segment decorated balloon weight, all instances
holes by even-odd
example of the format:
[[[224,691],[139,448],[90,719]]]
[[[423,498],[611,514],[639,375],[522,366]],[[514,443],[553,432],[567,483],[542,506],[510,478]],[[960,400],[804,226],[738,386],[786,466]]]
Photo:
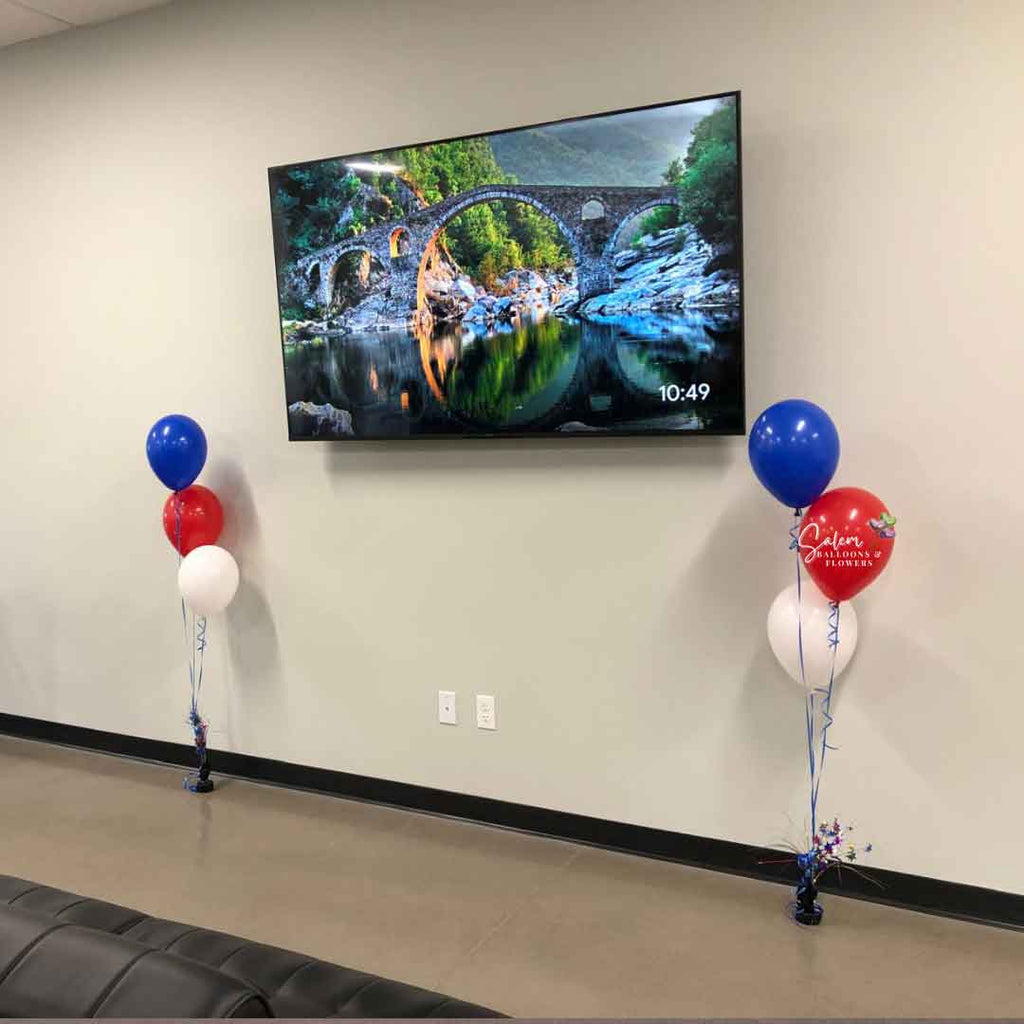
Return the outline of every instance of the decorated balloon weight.
[[[838,432],[829,415],[813,402],[794,398],[767,407],[752,426],[748,443],[749,460],[759,481],[778,500],[794,510],[790,547],[797,559],[797,581],[779,594],[768,615],[768,634],[773,653],[790,676],[804,684],[807,751],[809,770],[809,847],[796,858],[799,875],[793,916],[800,924],[817,925],[824,913],[816,900],[821,875],[839,862],[856,860],[857,849],[845,843],[839,820],[819,825],[817,817],[819,786],[829,744],[834,683],[857,646],[857,620],[852,605],[844,604],[878,577],[890,558],[895,537],[895,518],[876,496],[858,488],[840,488],[825,492],[838,466],[840,451]],[[813,583],[803,579],[805,567]]]
[[[167,498],[163,508],[163,529],[170,543],[183,555],[187,555],[197,547],[216,544],[223,527],[223,509],[215,493],[204,485],[195,484],[176,492]]]
[[[810,506],[800,526],[798,537],[798,548],[801,562],[822,593],[833,602],[847,601],[871,584],[886,567],[894,548],[896,520],[882,501],[869,491],[853,487],[842,487],[826,492]]]
[[[188,719],[193,732],[196,754],[196,770],[184,779],[184,787],[198,794],[213,791],[207,742],[208,724],[199,711],[207,633],[207,616],[223,610],[234,597],[239,581],[238,566],[231,554],[216,544],[223,527],[223,509],[215,492],[194,482],[206,463],[207,441],[201,426],[189,416],[173,414],[161,418],[150,429],[146,442],[146,455],[152,469],[161,482],[172,491],[163,508],[163,528],[168,539],[181,556],[177,578],[181,595],[181,620],[189,653],[188,668],[191,695]]]

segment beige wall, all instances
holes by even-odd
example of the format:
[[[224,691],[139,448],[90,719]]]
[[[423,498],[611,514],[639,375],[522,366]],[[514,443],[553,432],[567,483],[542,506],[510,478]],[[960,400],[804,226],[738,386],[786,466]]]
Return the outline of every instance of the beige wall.
[[[3,514],[0,580],[0,710],[185,742],[187,687],[174,591],[175,561],[158,525],[164,491],[148,471],[142,448],[149,423],[168,410],[188,411],[205,425],[212,453],[203,479],[224,497],[245,582],[235,605],[212,625],[205,698],[215,746],[751,843],[801,840],[805,809],[802,697],[774,664],[763,635],[767,604],[791,578],[786,513],[755,484],[741,439],[331,446],[287,443],[265,167],[274,164],[736,88],[743,89],[749,411],[795,393],[820,401],[837,420],[845,449],[837,482],[874,488],[899,516],[899,543],[887,576],[858,601],[862,645],[842,685],[821,811],[852,819],[882,866],[1023,892],[1021,790],[1023,493],[1017,449],[1023,369],[1024,3],[517,2],[182,2],[149,13],[0,51]],[[474,691],[497,694],[500,731],[484,734],[468,723]],[[457,689],[462,726],[435,725],[436,690]]]

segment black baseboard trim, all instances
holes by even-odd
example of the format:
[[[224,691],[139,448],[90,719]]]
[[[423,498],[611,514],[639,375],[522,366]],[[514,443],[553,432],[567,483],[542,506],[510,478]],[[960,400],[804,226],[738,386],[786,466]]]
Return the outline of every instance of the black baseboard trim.
[[[608,820],[572,813],[226,751],[210,751],[212,773],[259,782],[456,818],[787,885],[796,885],[796,867],[784,851]],[[882,869],[859,867],[859,872],[831,873],[821,887],[822,892],[998,927],[1024,930],[1024,895]],[[15,715],[0,713],[0,734],[183,767],[195,766],[195,752],[191,745],[120,734]]]

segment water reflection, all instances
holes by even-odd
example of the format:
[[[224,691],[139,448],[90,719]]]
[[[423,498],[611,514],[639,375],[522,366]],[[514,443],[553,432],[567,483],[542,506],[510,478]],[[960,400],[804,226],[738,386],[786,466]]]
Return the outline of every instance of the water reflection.
[[[454,326],[420,338],[421,360],[428,384],[439,403],[459,418],[486,429],[497,429],[521,426],[534,422],[550,410],[568,389],[578,363],[582,330],[579,325],[554,317],[517,324],[499,324],[487,333]]]
[[[627,379],[643,392],[659,393],[662,386],[675,385],[685,388],[696,382],[712,382],[713,378],[720,376],[719,363],[735,358],[735,342],[738,330],[738,314],[732,311],[709,313],[703,311],[623,317],[611,321],[618,336],[616,348],[619,364]]]
[[[737,311],[672,313],[603,318],[597,322],[549,318],[475,329],[453,324],[429,333],[371,333],[328,336],[285,347],[287,401],[327,405],[351,414],[351,436],[371,438],[445,434],[595,430],[632,432],[703,429],[742,430],[742,385]],[[697,383],[709,385],[706,400],[686,399],[686,389]],[[292,436],[308,436],[302,423],[292,418]]]

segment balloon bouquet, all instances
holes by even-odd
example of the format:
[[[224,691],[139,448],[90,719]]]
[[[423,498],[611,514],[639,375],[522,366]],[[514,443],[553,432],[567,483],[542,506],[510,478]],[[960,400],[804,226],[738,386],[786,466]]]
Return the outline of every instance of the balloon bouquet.
[[[810,784],[810,844],[797,858],[799,873],[795,917],[800,924],[818,925],[824,912],[816,901],[818,880],[831,866],[855,859],[856,849],[846,845],[838,819],[818,825],[817,798],[828,744],[827,735],[832,722],[831,707],[835,679],[849,662],[857,643],[857,618],[850,600],[878,577],[888,562],[895,542],[895,519],[876,495],[856,487],[843,487],[825,491],[838,465],[840,450],[837,428],[824,410],[806,400],[792,399],[773,404],[758,417],[749,435],[748,452],[755,475],[771,494],[794,511],[790,549],[796,553],[796,581],[777,596],[769,610],[767,627],[770,646],[781,665],[804,689]],[[801,570],[805,568],[812,582],[804,582]]]
[[[208,616],[223,610],[233,600],[239,581],[238,566],[230,553],[215,544],[223,527],[223,511],[220,501],[212,490],[194,482],[204,466],[207,453],[207,438],[198,423],[187,416],[174,414],[163,417],[154,424],[147,437],[146,454],[151,467],[157,476],[172,492],[163,506],[163,528],[168,539],[179,555],[178,585],[181,596],[181,611],[186,643],[189,651],[190,707],[188,718],[196,748],[197,770],[184,779],[184,787],[196,793],[207,793],[213,790],[207,746],[208,725],[199,712]]]

